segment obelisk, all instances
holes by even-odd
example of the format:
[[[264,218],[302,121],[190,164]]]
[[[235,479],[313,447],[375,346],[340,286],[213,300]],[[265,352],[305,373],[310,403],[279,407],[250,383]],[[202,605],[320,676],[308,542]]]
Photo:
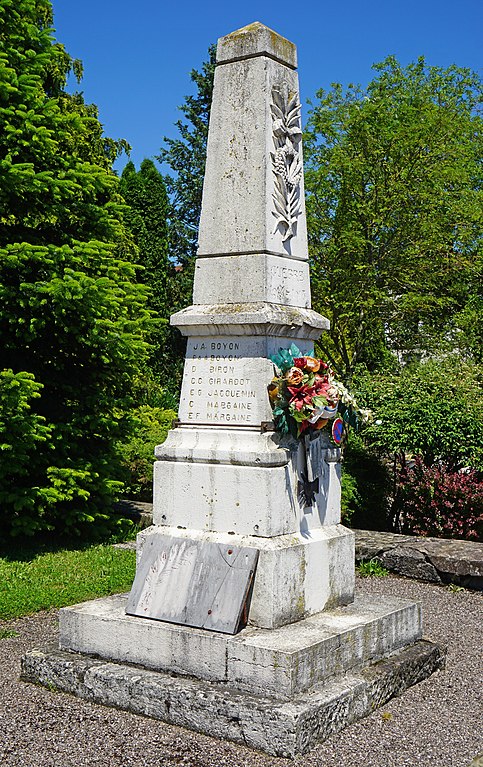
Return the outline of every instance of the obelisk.
[[[324,441],[319,492],[309,508],[299,503],[296,445],[283,442],[270,426],[272,417],[267,388],[274,374],[270,355],[294,342],[307,354],[329,322],[311,309],[303,172],[299,92],[295,46],[258,22],[222,38],[218,44],[195,275],[193,304],[170,319],[188,338],[178,426],[156,450],[154,503],[154,525],[166,535],[184,535],[216,542],[219,535],[233,534],[233,544],[256,546],[260,553],[248,620],[256,626],[275,627],[353,600],[354,568],[353,533],[340,525],[339,450]]]

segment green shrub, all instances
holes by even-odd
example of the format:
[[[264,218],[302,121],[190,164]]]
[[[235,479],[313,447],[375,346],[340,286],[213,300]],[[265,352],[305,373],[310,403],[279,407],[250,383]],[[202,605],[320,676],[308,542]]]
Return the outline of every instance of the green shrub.
[[[406,366],[397,374],[359,374],[354,381],[354,392],[361,404],[372,409],[376,420],[361,431],[365,445],[385,456],[409,454],[418,454],[428,466],[440,460],[455,468],[467,466],[483,470],[483,373],[480,366],[455,356],[440,358]]]
[[[366,447],[360,435],[351,432],[345,448],[342,466],[342,492],[341,505],[343,522],[355,528],[383,530],[387,529],[387,520],[390,503],[391,480],[389,471],[383,459],[372,450]]]
[[[33,375],[25,372],[14,374],[12,370],[2,370],[0,376],[0,508],[9,508],[14,515],[21,515],[24,510],[29,510],[33,504],[38,504],[46,488],[32,487],[24,481],[29,477],[32,449],[39,450],[51,438],[51,430],[46,424],[46,419],[32,411],[33,400],[40,397],[42,385],[36,382]]]
[[[130,439],[118,445],[122,458],[124,473],[124,495],[133,500],[152,501],[152,487],[154,452],[155,446],[163,442],[172,423],[176,416],[176,412],[170,409],[166,410],[148,405],[142,405],[134,410],[131,415],[132,429]]]
[[[35,534],[43,530],[72,535],[106,535],[118,522],[111,514],[112,504],[122,487],[116,442],[122,440],[129,423],[124,414],[132,407],[132,380],[142,367],[148,351],[145,340],[153,322],[146,307],[148,289],[138,284],[134,249],[123,224],[124,206],[112,164],[125,144],[105,137],[94,105],[85,104],[81,93],[70,94],[64,89],[70,72],[80,77],[82,68],[52,36],[52,8],[49,0],[0,0],[1,79],[0,104],[2,127],[0,134],[0,339],[2,376],[0,384],[0,441],[3,459],[0,471],[0,534]]]
[[[395,529],[400,529],[407,533],[461,537],[461,530],[476,529],[472,521],[469,529],[464,519],[474,519],[475,513],[467,476],[475,477],[483,468],[483,374],[479,366],[456,355],[409,365],[396,373],[377,373],[359,372],[354,381],[354,391],[361,404],[374,410],[374,422],[364,427],[348,447],[345,458],[348,471],[357,477],[357,492],[364,498],[359,506],[366,520],[361,524],[360,512],[355,508],[352,521],[354,526],[385,529],[386,520]],[[416,460],[415,470],[407,470],[408,459]],[[404,528],[397,520],[404,517]],[[465,467],[470,474],[460,473]],[[469,492],[462,492],[463,484]]]

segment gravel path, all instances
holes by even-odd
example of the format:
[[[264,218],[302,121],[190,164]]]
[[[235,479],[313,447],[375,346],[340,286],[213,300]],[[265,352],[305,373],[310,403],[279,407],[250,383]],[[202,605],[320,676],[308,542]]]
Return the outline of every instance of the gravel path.
[[[305,756],[294,760],[298,767],[467,767],[483,749],[481,734],[481,636],[483,596],[475,592],[450,592],[447,588],[394,577],[358,580],[358,589],[365,593],[400,596],[422,601],[426,636],[448,646],[447,668],[393,700],[370,716],[332,737]],[[279,767],[294,764],[290,760],[273,758],[237,745],[216,740],[142,717],[88,703],[70,696],[19,682],[20,657],[28,649],[41,646],[55,637],[57,630],[57,612],[51,611],[15,621],[0,622],[0,630],[18,631],[18,636],[0,639],[0,766],[7,767],[172,767],[179,764],[188,767]]]

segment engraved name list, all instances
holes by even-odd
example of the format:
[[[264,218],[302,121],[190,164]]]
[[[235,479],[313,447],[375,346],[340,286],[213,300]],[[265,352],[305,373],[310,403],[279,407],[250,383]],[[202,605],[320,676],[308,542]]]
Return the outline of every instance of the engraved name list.
[[[262,344],[258,339],[226,338],[217,338],[216,340],[193,338],[189,340],[187,352],[180,407],[180,422],[185,423],[203,423],[229,425],[253,425],[260,422],[262,416],[257,405],[258,396],[255,381],[254,359],[263,355]]]

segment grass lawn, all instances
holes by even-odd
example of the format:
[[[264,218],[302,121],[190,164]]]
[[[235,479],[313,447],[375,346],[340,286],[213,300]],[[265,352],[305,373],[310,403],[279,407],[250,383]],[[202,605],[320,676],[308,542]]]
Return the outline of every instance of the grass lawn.
[[[94,545],[75,549],[71,547],[44,551],[14,550],[13,543],[10,552],[0,552],[0,619],[6,620],[23,616],[44,609],[57,608],[94,598],[130,590],[135,573],[135,551],[114,549],[111,545]]]

